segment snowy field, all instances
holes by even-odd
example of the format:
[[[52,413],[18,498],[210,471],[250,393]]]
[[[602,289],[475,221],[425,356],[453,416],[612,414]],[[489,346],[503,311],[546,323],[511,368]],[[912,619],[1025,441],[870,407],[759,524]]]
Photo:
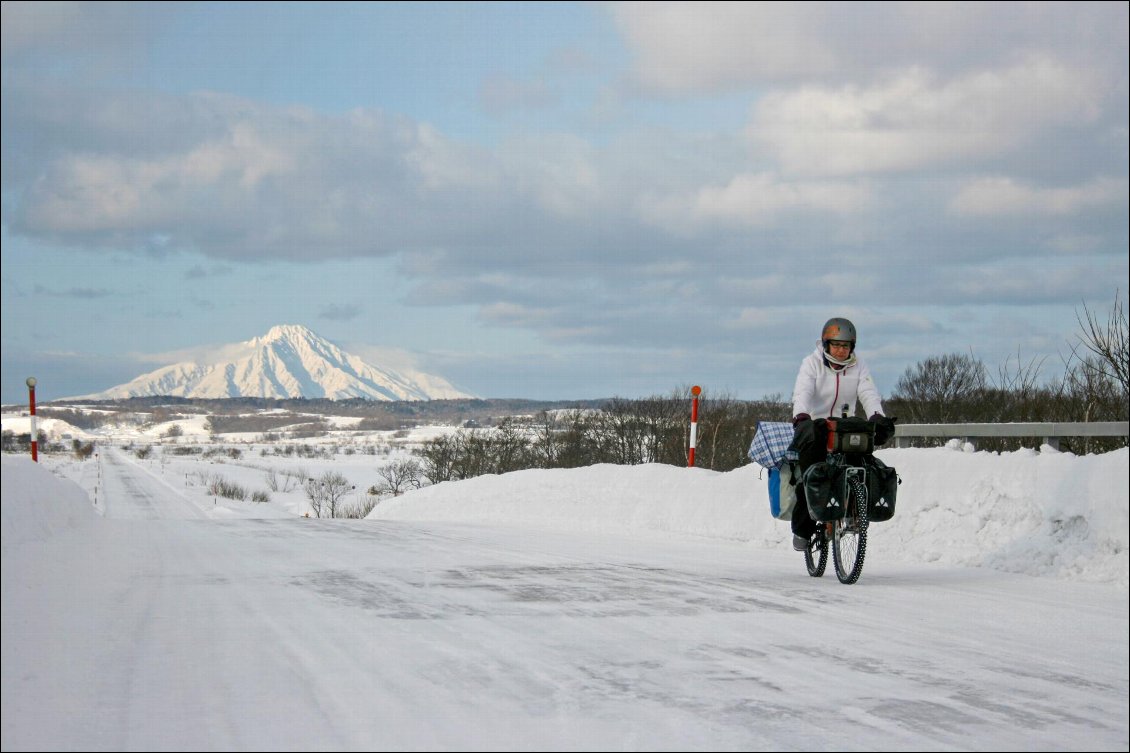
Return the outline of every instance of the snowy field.
[[[1000,454],[961,448],[882,450],[877,454],[903,477],[895,519],[872,527],[863,576],[853,587],[810,577],[789,545],[788,524],[771,519],[762,469],[752,465],[727,473],[653,465],[522,472],[447,483],[380,500],[366,520],[311,520],[302,489],[270,491],[263,503],[208,495],[205,479],[216,474],[254,491],[266,491],[270,474],[341,472],[359,501],[378,480],[377,469],[441,428],[320,442],[317,457],[279,457],[272,445],[221,438],[240,455],[180,456],[166,442],[142,459],[133,451],[155,437],[102,436],[96,457],[3,458],[3,749],[194,750],[377,749],[572,750],[745,749],[1126,750],[1129,743],[1128,450],[1082,457],[1045,448]],[[186,430],[179,445],[205,441]]]

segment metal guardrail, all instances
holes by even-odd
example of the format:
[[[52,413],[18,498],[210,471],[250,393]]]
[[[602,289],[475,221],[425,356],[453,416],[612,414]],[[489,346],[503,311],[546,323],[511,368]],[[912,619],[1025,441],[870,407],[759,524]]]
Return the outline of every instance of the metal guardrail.
[[[1130,437],[1130,422],[1107,421],[1103,422],[1066,422],[1006,423],[923,424],[897,424],[894,437],[895,447],[909,446],[908,439],[916,437],[945,438],[959,438],[971,443],[973,438],[1038,437],[1054,449],[1059,449],[1059,440],[1063,437]]]

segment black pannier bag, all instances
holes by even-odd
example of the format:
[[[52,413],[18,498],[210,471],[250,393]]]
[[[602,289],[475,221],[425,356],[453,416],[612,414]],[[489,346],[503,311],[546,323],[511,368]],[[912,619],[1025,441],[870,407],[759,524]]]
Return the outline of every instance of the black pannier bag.
[[[804,490],[809,513],[814,521],[825,522],[844,518],[846,509],[846,496],[844,492],[843,468],[836,466],[831,466],[823,461],[810,466],[803,475]]]
[[[867,475],[869,502],[868,517],[871,522],[882,522],[890,520],[894,516],[898,487],[901,482],[895,469],[888,466],[879,459],[872,457],[868,459]]]

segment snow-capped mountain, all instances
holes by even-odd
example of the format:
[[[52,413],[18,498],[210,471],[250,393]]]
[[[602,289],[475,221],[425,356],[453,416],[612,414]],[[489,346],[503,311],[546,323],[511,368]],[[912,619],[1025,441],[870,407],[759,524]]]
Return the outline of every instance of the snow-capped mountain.
[[[423,400],[473,397],[457,389],[442,377],[409,370],[398,371],[372,365],[300,325],[274,326],[266,335],[238,344],[222,347],[202,358],[166,366],[100,393],[82,396],[87,399],[118,399],[147,396],[175,396],[193,398],[222,398],[255,397],[284,399],[307,398],[394,400]]]

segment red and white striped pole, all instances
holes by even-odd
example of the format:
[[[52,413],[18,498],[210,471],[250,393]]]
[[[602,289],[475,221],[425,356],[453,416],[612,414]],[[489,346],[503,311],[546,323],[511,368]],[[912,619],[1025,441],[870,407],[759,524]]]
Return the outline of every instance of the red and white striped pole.
[[[31,454],[33,462],[37,462],[37,435],[36,414],[35,391],[36,379],[30,376],[26,381],[29,391],[30,419]]]
[[[696,385],[692,387],[691,392],[693,397],[692,402],[692,412],[690,434],[688,460],[688,467],[694,467],[695,461],[695,454],[698,414],[699,395],[701,394],[701,387]]]

